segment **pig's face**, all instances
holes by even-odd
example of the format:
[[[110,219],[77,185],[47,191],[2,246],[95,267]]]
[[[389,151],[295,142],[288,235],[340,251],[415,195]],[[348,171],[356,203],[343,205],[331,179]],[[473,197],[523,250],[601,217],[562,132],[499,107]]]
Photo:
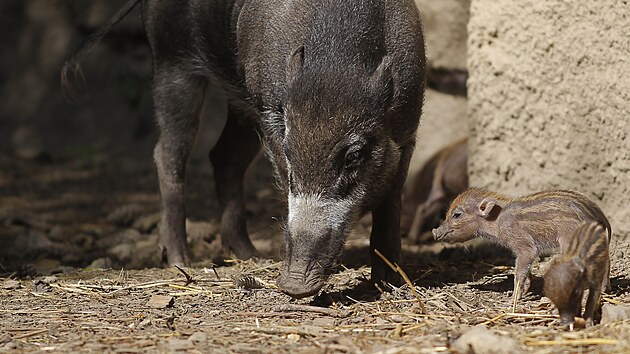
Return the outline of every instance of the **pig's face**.
[[[464,242],[480,236],[488,232],[491,222],[496,219],[496,213],[500,209],[495,198],[479,195],[475,195],[476,190],[470,190],[459,195],[452,203],[447,212],[445,221],[437,228],[433,229],[434,240],[452,243]]]
[[[561,325],[567,325],[572,326],[575,317],[580,316],[584,288],[581,283],[585,267],[583,261],[576,257],[569,257],[561,255],[554,259],[551,264],[544,277],[544,294],[552,301],[559,311]]]
[[[299,63],[289,63],[289,85],[284,111],[284,127],[279,156],[271,156],[276,160],[281,160],[276,166],[277,174],[288,196],[288,215],[285,235],[286,255],[284,272],[278,280],[279,289],[297,298],[315,294],[321,289],[330,271],[335,267],[350,229],[362,214],[374,207],[387,191],[399,168],[400,154],[399,146],[394,142],[388,122],[391,99],[391,78],[385,61],[375,70],[340,74],[331,69],[309,68],[307,59],[302,69],[303,53],[296,53],[292,59]]]

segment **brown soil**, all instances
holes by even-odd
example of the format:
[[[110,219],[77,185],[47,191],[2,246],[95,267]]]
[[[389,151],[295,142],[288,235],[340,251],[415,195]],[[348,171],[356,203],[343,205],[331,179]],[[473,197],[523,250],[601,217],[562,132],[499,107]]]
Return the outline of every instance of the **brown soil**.
[[[0,158],[0,285],[0,350],[62,352],[270,352],[411,353],[455,352],[458,338],[472,326],[483,323],[501,341],[517,343],[488,349],[484,352],[512,352],[516,350],[551,353],[570,352],[620,352],[630,347],[630,321],[618,321],[570,332],[556,324],[552,305],[541,296],[543,263],[536,267],[532,290],[513,312],[511,301],[513,261],[508,253],[486,245],[446,246],[438,244],[404,245],[404,270],[414,284],[418,299],[407,285],[381,293],[369,285],[368,243],[369,219],[363,220],[349,239],[341,267],[317,296],[296,301],[276,290],[275,281],[281,267],[280,225],[284,209],[263,158],[257,161],[248,178],[248,206],[250,210],[250,231],[256,245],[269,259],[242,261],[218,260],[218,208],[211,187],[212,175],[199,166],[191,165],[189,183],[190,244],[195,264],[186,270],[161,269],[157,255],[155,229],[159,207],[156,178],[150,157],[141,162],[109,157],[92,159],[90,164],[71,162],[21,162]],[[630,306],[629,281],[613,277],[613,291],[604,298],[605,303]],[[613,276],[629,264],[621,261],[613,265]],[[474,341],[463,348],[477,348]],[[423,315],[420,303],[429,313]]]

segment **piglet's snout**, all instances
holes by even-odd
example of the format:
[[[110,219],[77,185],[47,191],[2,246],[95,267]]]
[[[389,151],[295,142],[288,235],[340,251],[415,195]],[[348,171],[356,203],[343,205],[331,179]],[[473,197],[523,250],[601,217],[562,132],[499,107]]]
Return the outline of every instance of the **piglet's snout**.
[[[441,227],[435,228],[432,231],[432,232],[434,239],[439,241],[440,240],[444,239],[452,230],[445,230],[444,226],[439,226]]]

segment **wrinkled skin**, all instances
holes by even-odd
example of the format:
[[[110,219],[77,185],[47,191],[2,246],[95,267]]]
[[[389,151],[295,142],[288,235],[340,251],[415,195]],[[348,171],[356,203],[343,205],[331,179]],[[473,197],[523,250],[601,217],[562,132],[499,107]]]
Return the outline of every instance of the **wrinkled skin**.
[[[378,250],[392,262],[400,263],[400,198],[414,144],[424,93],[425,62],[424,43],[418,10],[412,0],[142,0],[144,26],[152,50],[154,71],[153,95],[157,119],[161,133],[154,152],[162,199],[162,215],[158,243],[168,264],[185,265],[189,263],[185,230],[185,187],[186,165],[198,129],[201,111],[208,88],[225,91],[228,108],[227,122],[217,143],[209,153],[215,174],[217,196],[222,210],[221,240],[225,257],[233,254],[242,259],[258,255],[248,236],[243,191],[243,176],[249,164],[263,147],[273,165],[278,183],[287,195],[286,256],[284,272],[278,280],[279,288],[296,298],[315,294],[322,286],[328,273],[335,267],[349,231],[358,218],[368,212],[372,212],[373,224],[370,245],[373,281],[397,283],[398,277],[373,251]],[[140,0],[130,0],[101,31],[95,33],[77,53],[76,57],[95,43]],[[61,73],[75,66],[72,58]]]

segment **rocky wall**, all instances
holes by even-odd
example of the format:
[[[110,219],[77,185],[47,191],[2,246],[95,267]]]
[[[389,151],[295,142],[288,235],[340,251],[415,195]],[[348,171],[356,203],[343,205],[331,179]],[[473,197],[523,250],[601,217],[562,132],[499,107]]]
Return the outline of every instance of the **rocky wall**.
[[[508,194],[524,194],[551,188],[576,189],[589,195],[604,211],[611,221],[614,235],[612,246],[617,256],[627,252],[628,241],[623,241],[630,232],[630,121],[630,5],[628,1],[604,0],[600,1],[528,0],[472,0],[468,30],[468,82],[470,137],[469,146],[469,172],[471,185],[486,186]]]

